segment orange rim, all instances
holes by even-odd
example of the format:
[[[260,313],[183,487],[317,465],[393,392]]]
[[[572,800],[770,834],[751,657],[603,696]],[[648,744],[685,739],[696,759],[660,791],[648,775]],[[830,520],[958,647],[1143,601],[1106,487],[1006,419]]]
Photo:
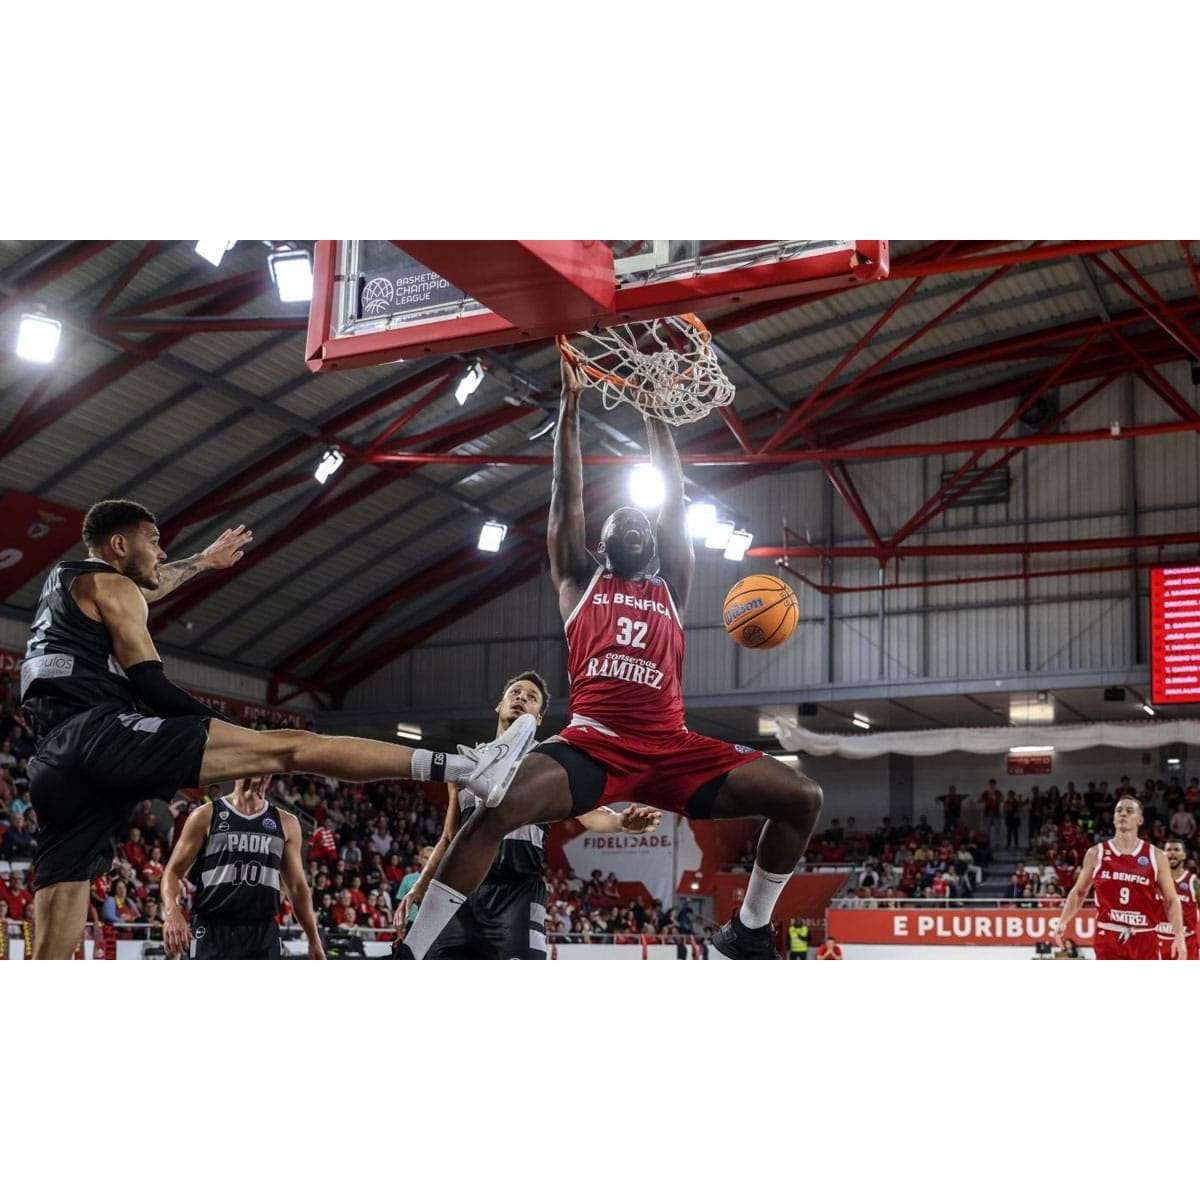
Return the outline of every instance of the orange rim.
[[[596,382],[607,382],[622,388],[635,387],[633,383],[600,368],[569,342],[567,335],[561,334],[555,339],[561,355]],[[692,313],[677,314],[678,318],[688,323],[696,330],[706,347],[711,341],[711,334],[699,317]],[[681,382],[690,378],[692,374],[691,370],[677,377],[676,381]]]

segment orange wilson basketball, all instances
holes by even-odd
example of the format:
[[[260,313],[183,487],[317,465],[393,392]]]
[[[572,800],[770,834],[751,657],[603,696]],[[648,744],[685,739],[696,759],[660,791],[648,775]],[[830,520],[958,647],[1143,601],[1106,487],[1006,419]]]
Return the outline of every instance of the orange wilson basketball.
[[[729,590],[723,605],[723,623],[728,633],[743,647],[757,649],[768,649],[783,645],[795,631],[798,621],[798,603],[792,588],[779,578],[757,573],[740,580]]]

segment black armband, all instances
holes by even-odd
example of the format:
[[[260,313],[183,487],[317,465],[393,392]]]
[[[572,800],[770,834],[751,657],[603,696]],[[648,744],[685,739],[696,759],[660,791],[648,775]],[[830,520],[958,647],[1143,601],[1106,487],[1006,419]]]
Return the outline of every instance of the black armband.
[[[126,670],[126,676],[140,700],[157,715],[166,718],[190,716],[210,717],[225,720],[229,719],[169,681],[165,676],[162,662],[151,660],[135,664]]]

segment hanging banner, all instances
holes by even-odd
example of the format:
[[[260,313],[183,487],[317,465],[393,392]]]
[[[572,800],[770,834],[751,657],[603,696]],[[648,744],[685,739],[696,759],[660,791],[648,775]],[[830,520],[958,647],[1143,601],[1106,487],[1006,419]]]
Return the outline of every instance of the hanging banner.
[[[1010,755],[1007,759],[1007,775],[1012,776],[1039,774],[1051,774],[1053,769],[1053,754]]]
[[[0,498],[0,600],[10,597],[31,580],[39,577],[56,561],[62,558],[81,541],[82,512],[20,491],[7,491]]]
[[[829,909],[826,916],[828,934],[845,943],[884,945],[938,945],[1031,946],[1053,939],[1057,926],[1059,908],[1025,909],[1010,908],[904,909]],[[1073,917],[1070,937],[1078,946],[1091,946],[1094,940],[1096,912],[1090,908]]]
[[[659,827],[651,833],[639,834],[591,832],[585,829],[563,844],[562,851],[572,872],[586,882],[597,869],[605,879],[612,872],[620,882],[642,884],[651,896],[669,906],[674,903],[677,853],[688,865],[679,869],[694,869],[700,864],[700,853],[688,824],[671,813],[664,813]]]

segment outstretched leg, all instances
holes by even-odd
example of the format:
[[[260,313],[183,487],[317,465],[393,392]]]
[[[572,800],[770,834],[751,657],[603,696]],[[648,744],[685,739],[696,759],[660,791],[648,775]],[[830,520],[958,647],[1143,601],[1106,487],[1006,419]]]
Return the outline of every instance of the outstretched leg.
[[[464,900],[480,885],[490,869],[504,837],[524,825],[562,820],[571,815],[572,803],[567,771],[553,759],[539,752],[524,758],[502,803],[493,809],[480,805],[455,836],[432,881],[402,947],[402,957],[423,958]]]
[[[740,910],[718,934],[713,945],[726,957],[775,957],[769,925],[776,902],[807,846],[820,814],[823,798],[821,789],[813,780],[788,768],[766,755],[731,771],[713,802],[711,817],[718,819],[767,817],[760,835],[754,867]]]

